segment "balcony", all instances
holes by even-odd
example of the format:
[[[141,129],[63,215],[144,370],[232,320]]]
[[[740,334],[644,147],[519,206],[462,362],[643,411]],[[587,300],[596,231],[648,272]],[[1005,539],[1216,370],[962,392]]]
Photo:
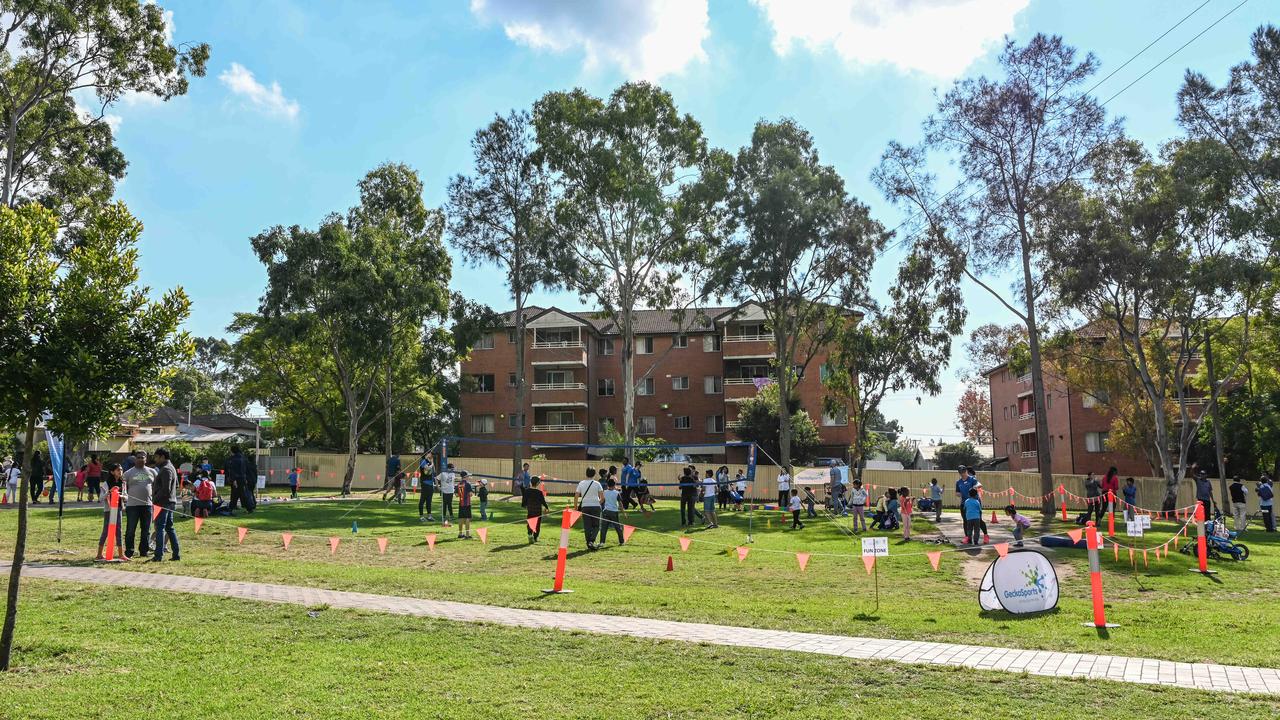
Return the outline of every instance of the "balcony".
[[[737,402],[757,396],[758,391],[753,378],[725,378],[723,381],[723,391],[726,402]]]
[[[722,353],[725,360],[738,359],[764,359],[771,358],[775,355],[772,335],[724,335],[722,342]]]
[[[1035,450],[1030,450],[1028,451],[1023,451],[1020,453],[1020,457],[1026,459],[1030,459],[1038,457],[1038,452]]]
[[[579,341],[569,341],[563,342],[534,342],[528,354],[531,365],[538,367],[587,367],[586,347]]]
[[[534,407],[572,405],[585,407],[587,403],[586,392],[587,387],[585,383],[569,382],[560,383],[532,383],[532,403]]]
[[[1034,410],[1028,412],[1020,414],[1017,418],[1017,420],[1022,421],[1033,419],[1035,418],[1035,414]]]
[[[540,443],[557,444],[565,443],[578,444],[586,441],[586,424],[538,425],[534,424],[531,428],[532,437],[530,439],[531,443],[536,446]]]
[[[1030,372],[1017,376],[1017,382],[1021,383],[1030,384],[1032,381],[1032,376]]]

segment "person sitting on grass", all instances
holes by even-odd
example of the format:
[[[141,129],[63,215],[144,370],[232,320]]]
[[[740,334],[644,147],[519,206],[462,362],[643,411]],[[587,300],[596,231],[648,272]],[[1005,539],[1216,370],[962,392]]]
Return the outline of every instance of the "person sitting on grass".
[[[111,497],[111,491],[113,487],[119,491],[118,502],[118,508],[124,504],[123,469],[119,463],[110,463],[106,469],[107,487],[102,489],[100,496],[103,508],[103,523],[98,546],[96,560],[101,561],[105,560],[104,550],[112,518]],[[114,558],[123,561],[130,560],[123,553],[123,546],[122,525],[118,509],[115,517]]]
[[[526,482],[522,491],[522,506],[526,509],[526,518],[537,518],[532,526],[528,528],[528,540],[530,544],[537,542],[539,535],[542,515],[550,510],[541,486],[541,478],[532,475]]]
[[[458,501],[457,515],[458,525],[458,539],[471,539],[470,531],[472,510],[472,497],[474,489],[469,479],[469,474],[466,470],[460,472],[460,485],[457,489]]]
[[[802,504],[799,495],[798,490],[792,488],[790,491],[789,509],[791,512],[793,522],[790,529],[795,530],[804,528],[804,524],[800,520],[800,516]]]
[[[1023,547],[1023,532],[1031,527],[1031,520],[1019,513],[1018,513],[1014,505],[1009,505],[1004,508],[1006,513],[1013,521],[1013,527],[1014,547]]]
[[[977,488],[969,490],[968,497],[963,504],[962,515],[964,520],[965,544],[979,545],[981,527],[980,523],[982,516],[982,505],[978,497]]]

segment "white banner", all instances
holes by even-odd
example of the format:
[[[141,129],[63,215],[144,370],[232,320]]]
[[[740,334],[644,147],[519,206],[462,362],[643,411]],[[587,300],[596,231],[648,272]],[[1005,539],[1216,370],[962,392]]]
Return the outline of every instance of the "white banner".
[[[215,477],[215,487],[224,487],[225,483],[225,474],[221,473],[217,473]]]
[[[1013,614],[1027,614],[1046,611],[1056,607],[1059,595],[1058,581],[1055,570],[1049,560],[1038,551],[1013,551],[1003,558],[999,558],[990,565],[981,582],[979,596],[980,606],[985,610],[1005,610]]]
[[[889,552],[888,541],[888,537],[871,537],[862,539],[862,556],[888,556]]]

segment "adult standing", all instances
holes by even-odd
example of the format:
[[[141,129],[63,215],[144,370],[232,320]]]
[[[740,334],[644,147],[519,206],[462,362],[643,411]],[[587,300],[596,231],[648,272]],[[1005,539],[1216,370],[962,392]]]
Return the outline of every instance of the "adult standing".
[[[1213,488],[1206,471],[1202,470],[1197,470],[1194,477],[1195,487],[1195,495],[1197,503],[1203,506],[1204,514],[1202,519],[1209,520],[1213,519],[1212,511],[1213,499]]]
[[[622,488],[621,493],[620,505],[622,509],[629,509],[634,489],[638,484],[638,474],[631,460],[626,459],[622,468],[620,476]]]
[[[5,477],[7,485],[7,491],[6,495],[7,501],[16,504],[19,500],[18,494],[20,485],[21,474],[20,463],[9,458],[6,458],[5,465]]]
[[[425,457],[419,462],[420,483],[419,492],[420,496],[419,505],[420,522],[433,521],[432,508],[432,500],[435,492],[436,478],[432,462]]]
[[[977,479],[970,479],[967,473],[967,468],[962,465],[957,469],[958,477],[955,486],[955,490],[958,500],[958,505],[963,511],[964,503],[969,499],[969,491],[974,488]]]
[[[791,485],[791,467],[784,466],[781,470],[778,479],[778,504],[780,509],[788,508],[789,504]]]
[[[1265,531],[1270,532],[1276,531],[1273,509],[1274,497],[1274,491],[1271,477],[1265,473],[1260,477],[1257,489],[1257,493],[1259,498],[1259,504]]]
[[[154,549],[153,562],[163,561],[166,537],[170,543],[172,551],[172,561],[180,560],[180,549],[173,523],[173,517],[180,488],[178,473],[171,460],[169,452],[166,448],[159,448],[153,454],[156,466],[156,473],[153,484],[152,503],[159,508],[154,520]]]
[[[1103,505],[1105,505],[1108,512],[1114,512],[1115,509],[1114,504],[1120,496],[1121,492],[1117,468],[1113,466],[1109,468],[1102,481],[1102,487]]]
[[[694,506],[697,490],[697,485],[690,469],[685,467],[678,482],[680,497],[680,518],[682,527],[691,527],[694,522]]]
[[[1239,533],[1243,532],[1247,519],[1247,490],[1238,476],[1235,476],[1228,489],[1231,502],[1235,532]]]
[[[134,465],[122,476],[126,494],[126,516],[125,557],[134,557],[136,532],[141,529],[140,552],[143,556],[150,554],[149,542],[152,506],[152,489],[156,472],[146,466],[146,452],[138,449],[133,455]]]
[[[250,481],[250,470],[248,462],[239,445],[232,445],[231,454],[226,463],[225,469],[230,498],[228,510],[234,512],[241,501],[246,486]]]
[[[1088,472],[1084,484],[1086,495],[1086,521],[1096,516],[1096,523],[1100,527],[1103,520],[1105,502],[1102,497],[1102,483],[1094,476],[1093,472]]]
[[[596,540],[602,514],[604,495],[603,487],[596,478],[596,469],[589,467],[585,471],[586,478],[578,484],[575,490],[575,505],[582,514],[584,532],[589,550],[597,549]]]
[[[520,471],[516,473],[513,479],[513,484],[512,495],[519,497],[524,498],[524,491],[531,486],[530,463],[523,463]]]
[[[844,491],[843,478],[841,467],[834,463],[829,469],[829,479],[833,513],[843,516],[847,516],[848,512],[844,505]]]
[[[88,490],[87,497],[90,502],[101,497],[101,482],[103,471],[103,467],[96,454],[91,454],[90,459],[86,467],[86,485]]]
[[[716,510],[716,503],[718,491],[718,483],[711,470],[707,470],[704,478],[702,482],[702,488],[704,523],[706,529],[714,529],[718,528]]]
[[[47,473],[43,458],[40,451],[36,450],[32,452],[31,467],[31,474],[29,486],[30,502],[33,504],[38,504],[43,493],[44,480]]]
[[[393,500],[398,491],[397,481],[400,480],[401,460],[398,454],[393,451],[386,460],[382,501],[386,502],[388,493],[392,493]]]

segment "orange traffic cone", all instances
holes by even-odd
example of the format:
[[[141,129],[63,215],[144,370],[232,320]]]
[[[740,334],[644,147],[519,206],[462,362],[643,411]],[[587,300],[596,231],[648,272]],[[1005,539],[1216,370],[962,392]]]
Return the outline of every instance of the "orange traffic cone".
[[[995,510],[993,509],[990,521],[991,524],[999,524],[998,516]]]
[[[669,572],[674,570],[673,557],[669,554],[668,558],[666,570]]]
[[[7,491],[4,491],[0,496],[0,505],[8,505]]]

